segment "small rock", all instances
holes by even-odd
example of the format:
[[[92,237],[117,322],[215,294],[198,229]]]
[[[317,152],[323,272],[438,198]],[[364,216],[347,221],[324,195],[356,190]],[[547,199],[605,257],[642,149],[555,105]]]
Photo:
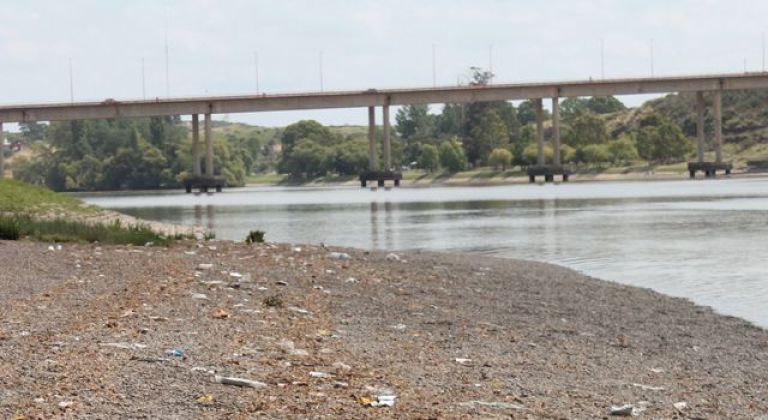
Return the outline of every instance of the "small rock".
[[[208,270],[212,268],[213,268],[213,264],[209,263],[200,263],[202,264],[198,264],[197,269],[201,271],[204,270]]]
[[[324,372],[316,371],[312,371],[308,373],[310,374],[309,375],[314,378],[330,378],[332,375],[328,373]]]
[[[247,379],[232,377],[224,377],[216,375],[214,378],[217,383],[228,385],[243,387],[257,388],[266,387],[267,384],[260,382]]]
[[[346,253],[340,252],[333,252],[329,253],[329,258],[333,259],[342,260],[346,260],[350,259],[350,255]]]
[[[195,293],[193,294],[192,295],[192,299],[201,300],[210,300],[206,294],[199,293]]]
[[[673,406],[676,410],[681,411],[685,410],[687,407],[687,403],[685,402],[677,402],[673,404]]]
[[[345,281],[345,283],[356,283],[359,281],[356,278],[352,277],[348,277]]]
[[[351,371],[352,367],[342,362],[336,362],[331,366],[338,372],[347,372]]]

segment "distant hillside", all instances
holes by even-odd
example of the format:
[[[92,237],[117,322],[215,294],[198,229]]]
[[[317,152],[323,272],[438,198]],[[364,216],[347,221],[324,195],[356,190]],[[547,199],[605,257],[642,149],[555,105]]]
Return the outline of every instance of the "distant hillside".
[[[758,144],[768,144],[768,90],[724,92],[723,97],[723,135],[724,143],[737,145],[739,149],[743,150]],[[675,121],[683,130],[686,135],[692,138],[696,138],[696,124],[697,118],[695,105],[696,97],[694,93],[669,94],[662,98],[649,101],[639,107],[630,109],[607,116],[607,124],[609,131],[613,137],[617,137],[624,133],[635,129],[643,116],[655,111]],[[707,108],[705,124],[708,139],[711,143],[714,123],[713,119],[712,94],[708,94],[704,96],[707,103]]]

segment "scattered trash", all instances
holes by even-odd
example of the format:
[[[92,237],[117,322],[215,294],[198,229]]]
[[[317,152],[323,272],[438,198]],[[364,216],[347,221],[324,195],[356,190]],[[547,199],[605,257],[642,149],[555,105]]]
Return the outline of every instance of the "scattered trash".
[[[402,260],[401,259],[398,255],[394,253],[390,253],[384,258],[388,261],[394,262],[398,262]]]
[[[215,398],[211,395],[209,393],[198,398],[196,401],[201,404],[209,404],[214,402],[215,400]]]
[[[316,371],[310,371],[309,374],[311,377],[316,378],[330,378],[332,375],[328,373],[324,372]]]
[[[19,334],[19,336],[24,337],[30,336],[32,334],[28,331],[21,331]]]
[[[170,360],[172,359],[162,358],[155,358],[143,357],[133,356],[132,355],[131,360],[149,363],[164,363],[172,361]]]
[[[358,403],[363,406],[376,407],[393,407],[395,403],[396,396],[392,395],[370,396],[366,395],[357,397]]]
[[[206,294],[198,293],[193,293],[192,295],[192,299],[201,300],[210,300]]]
[[[346,253],[340,252],[331,252],[329,255],[330,259],[346,260],[350,259],[350,255]]]
[[[349,386],[350,385],[346,382],[341,381],[337,381],[333,383],[334,388],[348,388]]]
[[[345,283],[357,283],[358,281],[357,279],[353,277],[350,277],[345,280]]]
[[[660,368],[649,368],[648,370],[653,373],[664,373],[665,371],[664,369]]]
[[[682,402],[677,402],[673,404],[673,406],[676,410],[681,411],[685,410],[687,408],[687,404],[688,403],[680,401]]]
[[[323,329],[321,329],[316,332],[316,336],[319,337],[329,337],[332,335],[330,331]]]
[[[391,328],[398,331],[402,331],[406,330],[407,326],[404,324],[395,324],[397,325],[392,325]]]
[[[198,263],[197,269],[201,271],[204,270],[208,270],[212,268],[213,268],[213,264],[209,263],[200,263],[199,265]]]
[[[464,365],[468,364],[472,362],[472,359],[464,358],[456,358],[455,361],[460,364]]]
[[[58,403],[58,407],[63,410],[65,410],[73,406],[75,402],[71,401],[62,401]]]
[[[219,308],[213,312],[212,317],[216,319],[226,319],[230,317],[231,315],[228,311]]]
[[[207,369],[208,368],[202,367],[194,367],[190,369],[193,372],[200,372],[212,375],[216,374],[215,373],[215,371]]]
[[[229,385],[243,387],[257,388],[266,387],[267,384],[260,382],[241,378],[231,377],[226,377],[215,375],[215,382],[225,385]]]
[[[619,406],[611,406],[610,411],[610,415],[615,416],[632,416],[634,411],[634,407],[629,404],[625,404],[627,405]]]
[[[290,311],[298,313],[302,315],[311,315],[311,312],[305,309],[304,309],[297,307],[292,306],[287,308]]]
[[[640,388],[644,390],[655,391],[661,391],[665,389],[664,387],[659,386],[655,386],[645,385],[637,383],[630,384],[634,387]]]
[[[293,250],[294,252],[298,253],[302,251],[302,248],[300,247],[294,247]]]
[[[490,402],[475,400],[472,401],[464,402],[458,404],[459,406],[468,407],[474,407],[478,406],[497,409],[523,410],[525,409],[525,407],[517,404],[502,402]]]
[[[243,277],[244,276],[240,273],[236,272],[230,272],[229,275],[230,277],[239,279]]]
[[[165,352],[166,356],[176,357],[179,358],[183,358],[185,357],[185,353],[183,349],[176,348],[174,349],[170,349]]]
[[[196,252],[194,251],[184,251],[185,256],[186,255],[191,255],[189,256],[196,255]]]
[[[279,286],[287,286],[288,284],[287,282],[283,281],[276,281],[275,284]]]
[[[142,349],[147,348],[147,345],[142,344],[138,343],[116,342],[109,342],[105,343],[101,343],[98,345],[105,347],[111,347],[115,348],[131,350],[136,349]]]

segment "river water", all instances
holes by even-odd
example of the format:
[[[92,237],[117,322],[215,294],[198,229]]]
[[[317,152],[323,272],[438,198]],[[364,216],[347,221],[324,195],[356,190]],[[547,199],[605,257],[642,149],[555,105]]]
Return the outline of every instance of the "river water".
[[[724,179],[716,180],[649,182],[609,182],[483,187],[409,188],[376,191],[351,187],[317,188],[280,188],[276,187],[231,189],[216,195],[199,195],[170,192],[118,193],[86,195],[82,197],[88,202],[143,218],[165,222],[204,225],[214,230],[220,239],[243,240],[250,229],[265,230],[267,240],[294,243],[321,243],[370,249],[408,250],[417,249],[472,253],[545,261],[560,264],[600,278],[651,289],[713,307],[718,312],[741,317],[768,328],[768,179]]]

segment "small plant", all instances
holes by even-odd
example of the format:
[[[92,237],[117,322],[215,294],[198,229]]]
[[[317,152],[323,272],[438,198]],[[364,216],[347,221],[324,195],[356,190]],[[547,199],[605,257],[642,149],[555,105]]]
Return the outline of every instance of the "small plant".
[[[21,235],[21,228],[17,219],[8,217],[0,218],[0,240],[18,240]]]
[[[247,244],[259,243],[263,243],[264,242],[264,238],[265,232],[260,230],[253,230],[248,233],[248,234],[245,240]]]
[[[263,304],[268,307],[282,307],[283,303],[282,297],[278,295],[273,295],[268,297],[263,300]]]

